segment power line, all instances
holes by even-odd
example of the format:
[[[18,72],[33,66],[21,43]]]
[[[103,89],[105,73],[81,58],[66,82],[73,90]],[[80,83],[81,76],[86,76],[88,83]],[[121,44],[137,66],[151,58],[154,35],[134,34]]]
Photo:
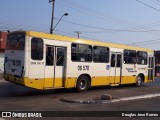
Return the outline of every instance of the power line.
[[[83,27],[92,28],[102,30],[104,31],[84,31],[82,32],[89,33],[101,33],[106,31],[119,32],[159,32],[160,30],[153,29],[149,30],[139,30],[125,29],[110,29],[99,27],[91,26],[77,23],[64,20],[61,21],[64,22],[75,25]],[[57,18],[53,18],[57,20],[59,19]]]
[[[145,3],[138,0],[135,0],[140,3],[153,9],[157,11],[160,11],[160,9],[158,9],[152,6]]]
[[[158,5],[160,5],[160,3],[154,0],[149,0]]]
[[[149,30],[140,30],[124,29],[109,29],[101,27],[98,27],[86,25],[73,22],[62,20],[62,22],[64,22],[75,25],[83,27],[92,28],[100,30],[103,30],[101,31],[82,31],[85,33],[102,33],[107,31],[114,32],[159,32],[160,30],[153,29]],[[2,29],[7,29],[11,28],[17,30],[17,26],[19,30],[20,29],[24,29],[35,30],[40,30],[44,31],[44,29],[48,29],[49,27],[49,25],[44,25],[46,26],[42,25],[45,27],[40,26],[42,27],[38,26],[40,27],[36,26],[34,26],[30,27],[32,26],[21,25],[7,24],[0,22],[1,29],[4,28]],[[59,20],[59,18],[56,18],[54,17],[55,20]],[[15,27],[10,27],[12,26],[13,26]],[[9,27],[7,27],[8,25]]]
[[[58,3],[64,6],[72,9],[77,10],[86,14],[88,14],[98,18],[99,19],[105,20],[106,22],[106,20],[110,22],[113,22],[120,25],[125,26],[132,29],[139,30],[145,30],[144,32],[148,31],[148,27],[147,29],[146,26],[142,25],[136,25],[133,23],[120,19],[113,17],[105,13],[105,14],[101,12],[96,11],[93,9],[88,8],[82,5],[72,2],[71,2],[68,0],[66,2],[66,0],[64,1],[63,2],[65,2],[65,4],[59,2],[61,2],[63,1],[61,1],[58,1]],[[151,34],[156,34],[152,32],[151,32]],[[68,4],[71,6],[66,5]],[[135,32],[134,30],[133,32]]]
[[[136,44],[140,45],[138,44],[144,44],[157,43],[156,41],[159,41],[160,43],[160,39],[157,39],[153,40],[149,40],[141,42],[139,42],[128,44],[126,45],[138,45]]]
[[[140,33],[145,32],[145,33],[148,32],[146,33],[151,32],[160,32],[160,30],[129,30],[117,29],[118,30],[114,29],[109,29],[106,31],[116,32],[142,32]],[[105,33],[107,32],[104,30],[102,31],[82,31],[80,32],[89,33],[104,33],[105,31]]]
[[[45,25],[35,26],[31,26],[19,24],[20,25],[7,23],[0,22],[0,29],[11,30],[11,31],[20,30],[20,29],[23,30],[31,30],[36,31],[34,30],[38,31],[42,31],[46,30],[45,33],[47,30],[48,28],[49,30],[49,25]]]
[[[159,43],[160,43],[160,39],[157,39],[153,40],[149,40],[141,42],[132,43],[130,44],[125,44],[128,45],[134,45],[139,46],[144,45],[148,45],[152,44],[153,45]],[[62,33],[70,34],[68,35],[77,36],[74,34],[63,31],[59,30],[55,30]],[[96,41],[101,42],[108,42],[105,40],[97,40],[93,39]],[[84,36],[80,36],[83,38],[92,39],[96,37],[91,38]],[[115,44],[117,44],[116,42]],[[120,44],[119,42],[118,44]],[[112,41],[112,43],[113,43],[113,42]]]
[[[125,20],[117,18],[114,17],[105,13],[100,12],[93,9],[91,9],[82,5],[72,2],[69,0],[66,1],[66,0],[63,2],[70,4],[72,6],[76,6],[76,9],[79,8],[82,10],[88,11],[92,13],[97,15],[97,14],[102,16],[106,18],[106,19],[110,19],[112,23],[113,22],[116,22],[122,25],[123,22],[123,26],[126,25],[130,25],[128,27],[136,29],[147,29],[142,26],[136,25],[135,24]]]
[[[147,41],[143,41],[143,42],[136,42],[136,43],[127,44],[127,45],[149,45],[149,44],[157,44],[157,43],[160,43],[160,39],[156,39],[156,40],[147,40]],[[56,32],[61,32],[61,33],[64,33],[69,35],[71,35],[75,37],[77,35],[73,34],[73,33],[65,32],[65,31],[61,31],[61,30],[55,30]],[[94,36],[93,38],[90,38],[86,36],[80,36],[84,38],[91,39],[95,38]],[[2,30],[4,31],[9,29],[6,28],[4,29],[4,28],[0,27],[2,31]],[[17,28],[14,27],[11,29],[18,30]],[[104,40],[97,40],[97,41],[104,41]],[[12,24],[12,26],[17,26]],[[11,26],[10,26],[11,27]],[[105,42],[106,42],[106,41]]]
[[[110,29],[102,28],[91,26],[85,25],[81,25],[77,23],[67,22],[70,23],[71,23],[75,25],[83,26],[92,28],[99,29],[107,31],[120,32],[157,32],[160,30],[150,30],[138,31],[127,29]],[[89,34],[89,32],[92,33],[92,32],[97,33],[95,32],[100,33],[102,32],[100,31],[87,31]],[[82,6],[78,4],[72,2],[72,4],[76,4],[77,6],[81,6],[82,8],[85,6]],[[85,7],[86,9],[89,9],[89,11],[93,11],[93,10]],[[67,2],[68,2],[68,1],[67,0]],[[66,22],[66,21],[65,20],[65,22]]]
[[[160,43],[160,41],[158,42],[153,42],[140,44],[141,45],[148,45]]]
[[[58,1],[58,3],[66,7],[68,7],[72,9],[80,11],[86,14],[89,14],[90,15],[106,21],[106,20],[112,22],[116,23],[120,25],[136,29],[143,29],[141,28],[140,28],[133,23],[129,23],[129,22],[124,20],[118,19],[112,16],[105,14],[101,12],[99,12],[94,10],[80,5],[72,2],[73,3],[70,2],[70,5],[72,6],[68,6],[65,4],[59,2],[63,2],[62,1]],[[63,1],[66,3],[67,2],[68,4],[69,1]],[[75,8],[73,7],[76,6]],[[80,6],[82,7],[79,7]]]
[[[65,33],[66,34],[71,35],[75,37],[77,37],[77,35],[75,34],[64,31],[60,30],[55,30],[55,32]],[[92,36],[93,38],[88,37],[86,36],[82,36],[81,34],[81,38],[87,39],[91,39],[95,38],[96,37]],[[94,41],[104,41],[105,40],[101,40],[95,39],[97,40],[94,39]],[[107,41],[105,41],[105,42],[106,42]]]

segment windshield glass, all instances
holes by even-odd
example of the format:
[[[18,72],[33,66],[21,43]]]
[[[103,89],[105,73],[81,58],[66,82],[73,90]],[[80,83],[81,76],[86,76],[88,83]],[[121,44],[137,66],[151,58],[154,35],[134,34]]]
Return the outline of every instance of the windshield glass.
[[[25,33],[13,33],[12,35],[12,33],[7,36],[7,41],[6,50],[24,50],[25,42]]]

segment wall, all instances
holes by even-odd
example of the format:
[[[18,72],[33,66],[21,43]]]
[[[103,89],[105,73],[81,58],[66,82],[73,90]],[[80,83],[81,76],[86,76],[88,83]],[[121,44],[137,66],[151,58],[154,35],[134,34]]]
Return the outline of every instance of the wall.
[[[0,72],[1,74],[4,70],[4,53],[0,53]]]
[[[4,70],[4,55],[6,44],[7,36],[7,32],[1,32],[0,30],[0,72],[1,74]]]
[[[7,37],[7,32],[1,32],[0,30],[0,50],[3,51],[5,50]]]

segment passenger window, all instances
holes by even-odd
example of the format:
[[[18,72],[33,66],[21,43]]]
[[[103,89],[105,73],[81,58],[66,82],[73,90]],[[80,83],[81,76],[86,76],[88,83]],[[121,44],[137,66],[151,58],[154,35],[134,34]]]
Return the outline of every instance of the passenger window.
[[[98,46],[94,46],[93,49],[93,61],[95,62],[104,63],[108,63],[109,61],[109,48],[105,47]]]
[[[117,54],[117,63],[116,67],[121,67],[121,54]]]
[[[116,58],[114,57],[116,57],[115,54],[112,54],[111,57],[111,67],[115,67]]]
[[[53,66],[54,62],[54,47],[51,46],[47,46],[46,49],[46,65],[49,66]]]
[[[136,51],[132,50],[124,50],[124,64],[136,64]]]
[[[71,47],[71,57],[72,61],[83,62],[91,62],[92,60],[92,46],[90,45],[81,44],[77,44],[73,43]]]
[[[43,40],[40,38],[32,38],[31,43],[31,58],[34,60],[42,60],[43,58]]]
[[[59,66],[63,66],[64,64],[65,56],[64,58],[65,52],[65,48],[57,48],[57,60],[56,65]]]
[[[148,56],[147,52],[138,51],[137,54],[137,64],[146,65],[147,65],[147,60]]]

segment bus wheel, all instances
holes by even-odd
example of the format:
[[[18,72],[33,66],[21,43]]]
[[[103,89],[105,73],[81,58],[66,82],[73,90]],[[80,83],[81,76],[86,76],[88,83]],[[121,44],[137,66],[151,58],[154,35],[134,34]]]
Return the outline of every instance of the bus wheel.
[[[142,85],[143,81],[142,75],[141,77],[140,74],[137,78],[135,85],[136,87],[140,87]]]
[[[89,78],[87,76],[83,75],[82,75],[78,78],[77,82],[76,87],[77,92],[82,92],[87,91],[90,85]]]

